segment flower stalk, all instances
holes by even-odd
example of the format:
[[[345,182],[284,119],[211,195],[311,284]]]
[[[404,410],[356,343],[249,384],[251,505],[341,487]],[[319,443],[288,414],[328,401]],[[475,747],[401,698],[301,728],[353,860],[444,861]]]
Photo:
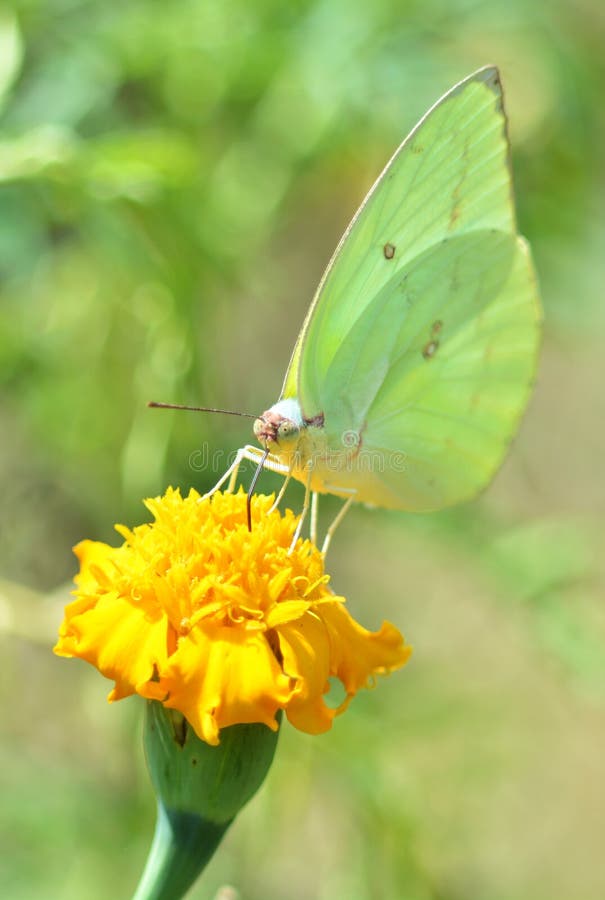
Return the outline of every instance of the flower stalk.
[[[148,767],[158,802],[155,834],[144,871],[133,900],[177,900],[184,895],[208,863],[236,815],[260,787],[272,763],[279,733],[260,723],[233,726],[223,729],[219,746],[212,746],[200,739],[181,714],[166,708],[156,701],[149,701],[146,705],[144,744]]]

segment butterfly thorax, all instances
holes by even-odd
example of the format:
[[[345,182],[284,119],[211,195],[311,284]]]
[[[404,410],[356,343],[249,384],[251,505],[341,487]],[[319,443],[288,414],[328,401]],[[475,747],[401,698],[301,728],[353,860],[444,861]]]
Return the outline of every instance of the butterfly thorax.
[[[350,468],[352,458],[358,453],[358,448],[346,440],[341,447],[333,445],[326,431],[323,412],[306,419],[297,398],[287,398],[279,401],[262,414],[254,423],[254,432],[257,439],[281,464],[288,467],[293,476],[304,483],[308,483],[312,490],[322,492],[332,489],[325,483],[333,480],[334,474]]]

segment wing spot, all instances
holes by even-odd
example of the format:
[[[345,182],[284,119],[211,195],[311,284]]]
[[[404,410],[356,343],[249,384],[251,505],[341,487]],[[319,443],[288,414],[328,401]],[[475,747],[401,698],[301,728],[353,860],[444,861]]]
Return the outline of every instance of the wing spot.
[[[436,353],[438,349],[439,345],[439,341],[433,339],[428,342],[424,347],[422,353],[423,357],[428,360],[432,358]]]
[[[443,322],[440,320],[436,320],[433,324],[431,330],[432,335],[434,336],[436,335],[442,330],[443,326]]]
[[[396,249],[395,245],[389,242],[383,246],[384,257],[388,260],[393,259],[395,255]]]

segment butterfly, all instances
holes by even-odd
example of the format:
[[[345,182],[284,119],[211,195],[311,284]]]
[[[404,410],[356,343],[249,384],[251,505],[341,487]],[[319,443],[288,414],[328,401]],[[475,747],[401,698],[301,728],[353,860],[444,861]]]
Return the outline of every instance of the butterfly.
[[[306,489],[301,525],[312,497],[328,492],[352,501],[416,512],[436,510],[471,499],[487,486],[501,464],[527,404],[535,373],[541,318],[537,283],[528,244],[517,232],[502,87],[497,67],[484,67],[454,86],[431,108],[401,144],[369,192],[343,236],[321,280],[296,343],[278,401],[255,420],[254,431],[261,447],[244,446],[217,486],[235,478],[242,459],[252,459],[286,476],[303,482]],[[328,529],[327,543],[342,515]]]

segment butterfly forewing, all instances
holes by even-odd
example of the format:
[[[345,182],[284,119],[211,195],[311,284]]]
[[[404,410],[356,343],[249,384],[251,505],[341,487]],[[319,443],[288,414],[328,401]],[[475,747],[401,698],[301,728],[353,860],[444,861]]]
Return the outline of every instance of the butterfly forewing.
[[[384,284],[418,254],[443,238],[469,229],[494,227],[506,231],[514,231],[514,216],[511,198],[506,125],[497,70],[489,68],[480,71],[455,87],[434,106],[401,145],[371,190],[343,237],[323,278],[299,340],[304,347],[304,363],[293,358],[284,387],[284,396],[299,395],[305,415],[321,404],[324,372],[346,331]]]

